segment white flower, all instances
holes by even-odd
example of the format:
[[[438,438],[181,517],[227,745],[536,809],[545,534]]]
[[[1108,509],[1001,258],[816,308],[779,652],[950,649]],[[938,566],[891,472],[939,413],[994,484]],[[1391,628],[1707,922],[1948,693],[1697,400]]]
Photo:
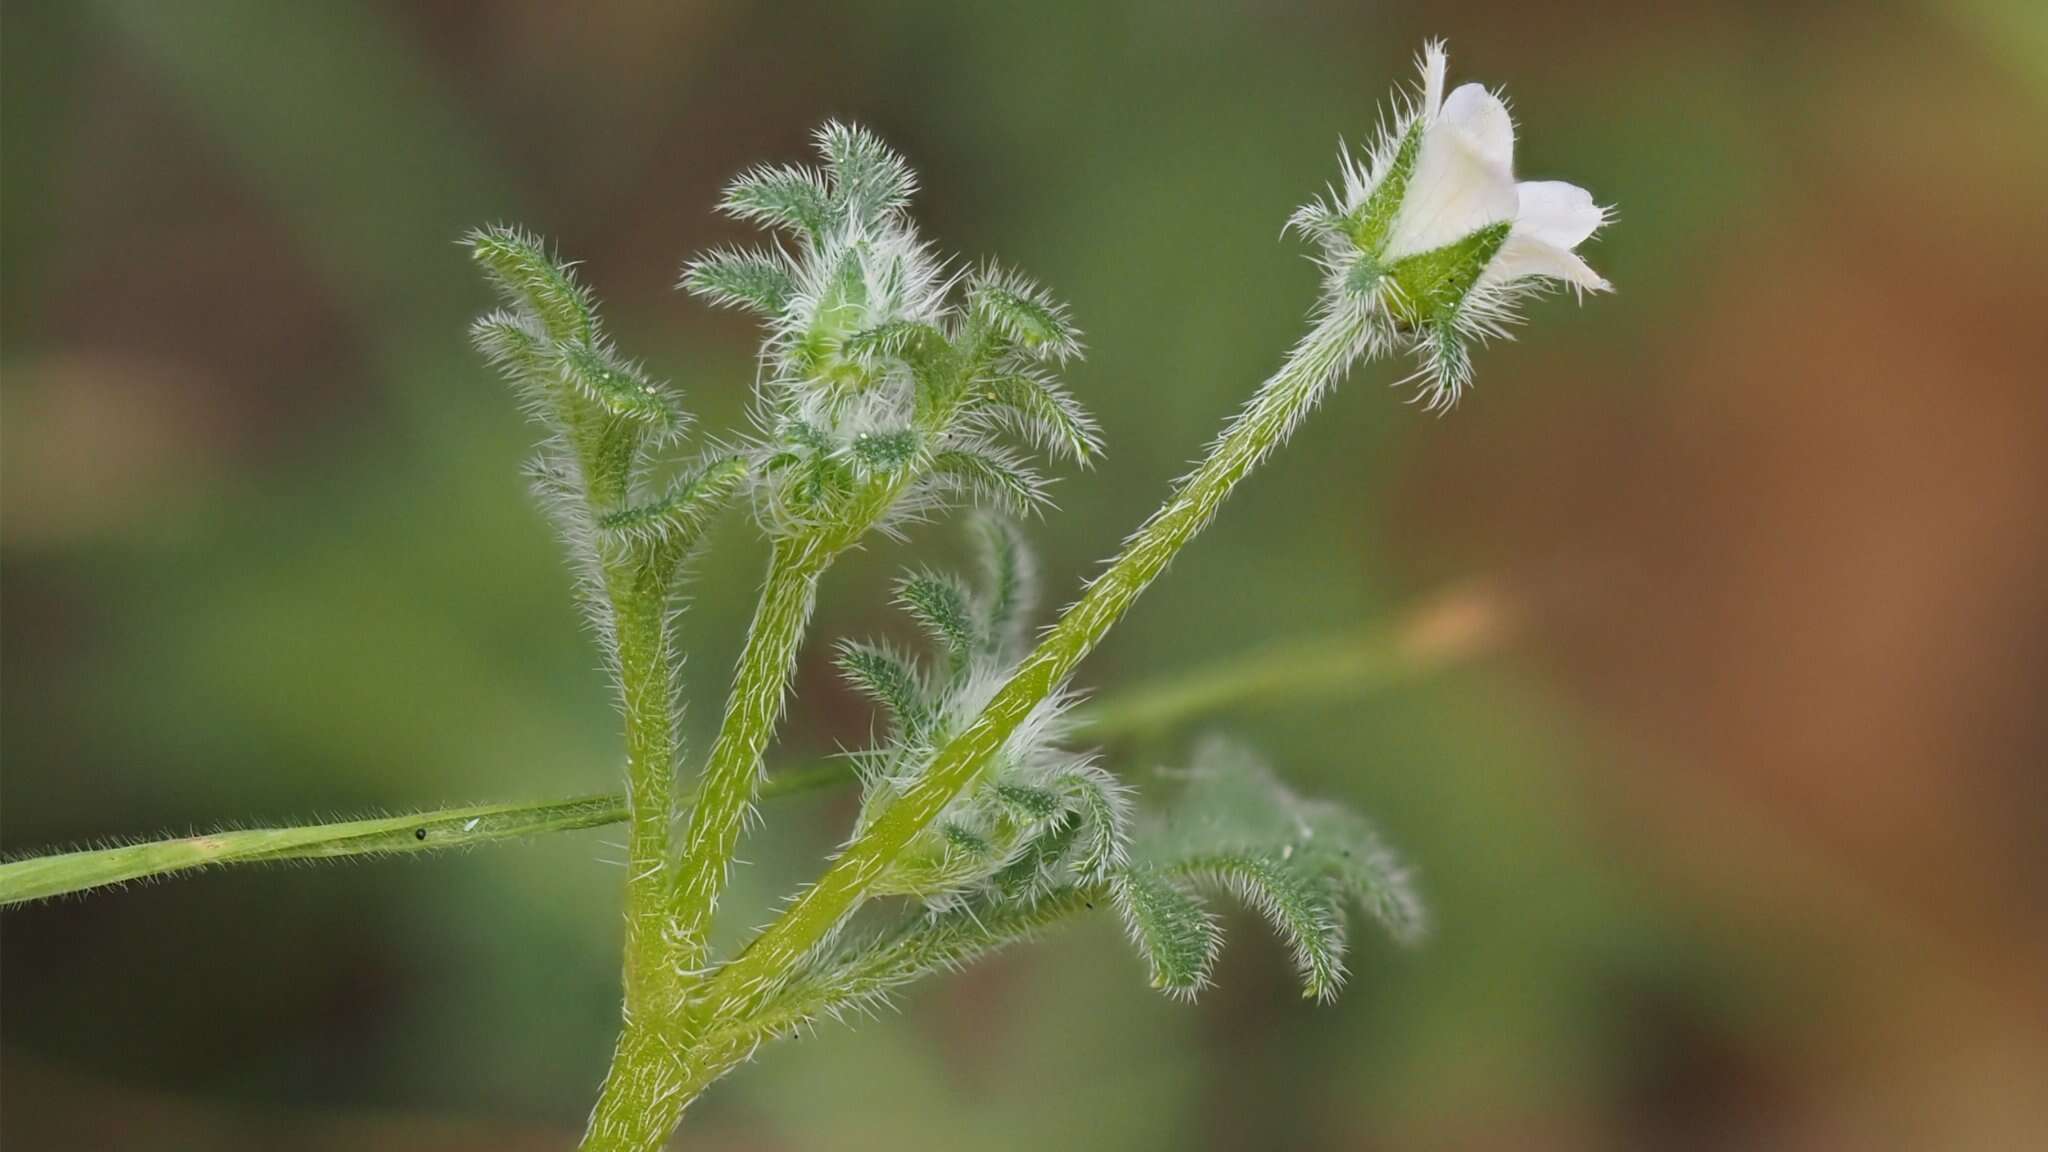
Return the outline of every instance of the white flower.
[[[1421,98],[1401,109],[1364,159],[1344,158],[1344,190],[1297,213],[1293,224],[1322,241],[1334,307],[1352,307],[1371,322],[1367,337],[1378,350],[1406,347],[1418,353],[1431,407],[1448,407],[1470,380],[1469,342],[1504,333],[1521,298],[1557,283],[1582,293],[1610,288],[1574,251],[1611,217],[1584,189],[1564,182],[1514,180],[1514,123],[1502,99],[1478,84],[1467,84],[1444,96],[1446,57],[1441,43],[1431,43],[1423,52]]]

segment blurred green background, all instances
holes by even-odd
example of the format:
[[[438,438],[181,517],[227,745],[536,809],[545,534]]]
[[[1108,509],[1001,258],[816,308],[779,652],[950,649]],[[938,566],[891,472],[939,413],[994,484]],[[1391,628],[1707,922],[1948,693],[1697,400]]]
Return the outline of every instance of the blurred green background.
[[[1478,392],[1446,420],[1403,406],[1385,366],[1354,377],[1083,670],[1105,690],[1262,645],[1385,621],[1449,588],[1474,588],[1490,625],[1482,658],[1377,689],[1214,717],[1265,747],[1293,780],[1367,808],[1418,863],[1441,930],[1413,955],[1361,936],[1350,993],[1333,1009],[1298,1001],[1281,947],[1240,916],[1215,991],[1192,1009],[1156,996],[1106,919],[912,992],[897,1015],[772,1050],[693,1111],[687,1147],[744,1149],[2010,1149],[2048,1128],[2048,397],[2041,269],[2048,252],[2048,9],[2030,0],[1853,4],[644,4],[7,1],[0,9],[0,372],[0,839],[10,854],[103,836],[608,789],[618,724],[549,533],[517,478],[531,435],[463,336],[486,296],[453,241],[473,224],[521,221],[583,261],[625,346],[681,385],[708,428],[744,419],[754,332],[669,290],[683,256],[745,233],[709,212],[722,181],[751,162],[797,158],[824,116],[862,119],[907,153],[925,177],[918,215],[947,249],[1009,259],[1070,298],[1095,350],[1070,379],[1105,424],[1108,461],[1063,483],[1041,538],[1055,602],[1136,522],[1295,336],[1317,285],[1281,221],[1333,176],[1336,141],[1361,138],[1426,36],[1449,37],[1453,79],[1505,85],[1521,114],[1523,174],[1579,181],[1620,214],[1589,257],[1620,289],[1581,308],[1543,303],[1519,342],[1481,355]],[[0,1140],[9,1149],[566,1148],[591,1099],[614,1033],[620,852],[602,831],[442,859],[215,874],[9,912],[0,923]],[[869,718],[826,667],[827,638],[893,628],[885,583],[906,558],[959,554],[940,526],[846,562],[829,583],[779,759],[859,741]],[[735,521],[703,568],[689,622],[696,746],[711,723],[763,559]],[[732,921],[752,924],[847,828],[844,796],[785,804],[752,846]],[[1128,772],[1179,758],[1193,730],[1113,746]]]

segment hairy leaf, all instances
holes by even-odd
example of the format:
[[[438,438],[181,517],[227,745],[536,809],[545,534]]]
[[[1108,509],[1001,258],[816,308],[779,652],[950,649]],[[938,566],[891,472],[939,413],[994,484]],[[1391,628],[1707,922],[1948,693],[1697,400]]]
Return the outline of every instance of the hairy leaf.
[[[914,661],[886,646],[858,641],[841,641],[837,664],[857,690],[888,709],[901,729],[915,729],[928,721],[930,714],[925,681]]]
[[[815,135],[831,179],[833,198],[849,220],[871,227],[885,214],[906,208],[917,187],[916,176],[906,161],[867,129],[834,121],[824,124]]]
[[[1045,503],[1044,480],[1032,470],[1008,453],[993,449],[955,449],[933,453],[929,472],[933,479],[974,499],[983,500],[1016,514],[1023,514]]]
[[[582,396],[616,416],[628,419],[665,438],[679,433],[688,420],[667,388],[651,380],[640,367],[620,359],[610,348],[582,342],[561,345],[558,350],[561,375]]]
[[[796,290],[794,278],[786,260],[779,254],[757,251],[719,249],[693,260],[685,268],[681,284],[687,291],[720,306],[745,308],[769,318],[782,316]]]
[[[737,219],[774,227],[814,241],[823,235],[837,220],[831,196],[819,172],[798,166],[762,166],[740,175],[728,186],[719,208]]]
[[[1082,818],[1080,850],[1074,862],[1075,873],[1086,881],[1101,881],[1126,863],[1128,838],[1128,799],[1125,789],[1107,772],[1094,763],[1083,763],[1059,779],[1068,799]]]
[[[1112,887],[1130,937],[1149,965],[1153,986],[1178,997],[1191,998],[1208,984],[1210,972],[1221,942],[1220,928],[1195,896],[1163,873],[1139,867],[1119,873]]]
[[[983,582],[982,616],[984,649],[1008,662],[1021,652],[1030,614],[1035,610],[1037,599],[1037,574],[1035,560],[1020,528],[1009,518],[986,510],[977,512],[969,519],[969,532],[976,551]]]
[[[979,388],[984,402],[1035,443],[1084,465],[1100,454],[1099,429],[1084,409],[1066,392],[1040,372],[1027,370],[999,373],[981,381]]]
[[[990,265],[971,277],[967,287],[968,305],[974,317],[1009,343],[1036,358],[1063,361],[1081,351],[1080,333],[1068,317],[1066,308],[1028,278]]]
[[[515,227],[495,226],[474,231],[466,238],[474,258],[508,302],[527,310],[540,321],[550,338],[557,341],[592,341],[597,336],[595,309],[588,290],[575,280],[571,266],[550,255],[540,239]]]
[[[667,494],[658,501],[613,512],[600,519],[599,527],[620,537],[657,543],[673,551],[688,551],[747,475],[747,463],[743,457],[728,455],[714,458],[684,473],[672,484]]]
[[[955,668],[961,664],[974,646],[978,629],[969,592],[955,577],[931,572],[923,572],[905,578],[898,584],[897,601],[949,656]]]
[[[1172,869],[1176,875],[1222,883],[1265,917],[1290,946],[1307,995],[1320,1000],[1333,1000],[1343,983],[1344,926],[1342,913],[1329,886],[1303,867],[1282,857],[1251,852],[1237,852],[1195,857],[1177,863]]]

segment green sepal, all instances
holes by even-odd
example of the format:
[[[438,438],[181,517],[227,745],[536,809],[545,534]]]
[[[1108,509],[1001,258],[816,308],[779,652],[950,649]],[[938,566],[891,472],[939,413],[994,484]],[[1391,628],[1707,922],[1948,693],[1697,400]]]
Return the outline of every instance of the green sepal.
[[[1389,309],[1398,320],[1412,327],[1451,320],[1501,247],[1512,229],[1512,223],[1504,221],[1481,228],[1455,243],[1393,261],[1385,269],[1385,277],[1393,288],[1387,295]]]

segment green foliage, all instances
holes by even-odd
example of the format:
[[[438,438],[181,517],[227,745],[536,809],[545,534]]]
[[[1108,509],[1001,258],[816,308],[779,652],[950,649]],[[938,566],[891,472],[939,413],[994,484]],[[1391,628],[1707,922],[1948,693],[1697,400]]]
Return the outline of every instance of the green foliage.
[[[1150,967],[1155,985],[1177,995],[1191,996],[1204,987],[1222,932],[1203,905],[1201,890],[1224,889],[1263,915],[1291,948],[1307,997],[1334,998],[1344,981],[1345,905],[1355,902],[1402,943],[1418,940],[1426,924],[1408,875],[1363,818],[1335,804],[1302,799],[1284,786],[1259,757],[1240,745],[1213,738],[1198,748],[1177,799],[1140,832],[1134,864],[1114,874],[1114,891],[1133,940]]]
[[[877,881],[881,892],[917,897],[938,908],[1001,894],[1028,900],[1059,884],[1100,881],[1122,857],[1128,819],[1123,789],[1087,757],[1062,748],[1064,698],[1052,698],[1023,736],[1004,747],[979,787],[955,800]],[[917,780],[922,761],[977,713],[988,691],[1021,656],[1022,621],[1032,610],[1028,552],[1016,527],[987,512],[973,517],[968,534],[984,584],[976,588],[960,577],[928,571],[909,574],[899,582],[897,601],[930,638],[939,661],[933,670],[879,643],[843,643],[840,663],[857,689],[886,706],[893,719],[887,742],[857,755],[864,784],[863,822],[882,810]]]
[[[1190,998],[1208,985],[1210,971],[1222,942],[1221,927],[1186,885],[1153,868],[1141,867],[1119,873],[1113,891],[1130,936],[1149,966],[1153,986],[1177,997]]]
[[[787,308],[796,291],[796,285],[787,264],[776,255],[762,251],[734,250],[715,250],[688,265],[680,287],[717,305],[744,308],[766,317],[778,316]]]
[[[1079,336],[1060,303],[1030,281],[991,266],[963,278],[918,234],[906,211],[917,180],[902,158],[863,129],[831,122],[816,134],[822,166],[755,168],[731,184],[720,207],[731,216],[783,232],[787,246],[711,252],[686,266],[681,284],[715,304],[752,309],[766,321],[757,453],[767,494],[758,505],[771,535],[830,539],[837,548],[866,532],[958,500],[1023,512],[1043,502],[1045,482],[1020,456],[992,439],[997,431],[1077,461],[1091,460],[1101,445],[1088,414],[1043,369],[1078,354]]]

